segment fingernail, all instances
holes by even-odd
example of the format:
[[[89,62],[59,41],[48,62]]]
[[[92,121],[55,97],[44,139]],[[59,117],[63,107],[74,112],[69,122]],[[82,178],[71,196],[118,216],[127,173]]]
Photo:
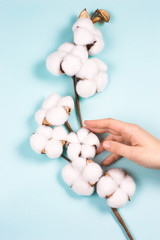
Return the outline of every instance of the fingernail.
[[[109,149],[110,147],[110,142],[109,141],[105,141],[103,144],[104,148],[105,148]]]

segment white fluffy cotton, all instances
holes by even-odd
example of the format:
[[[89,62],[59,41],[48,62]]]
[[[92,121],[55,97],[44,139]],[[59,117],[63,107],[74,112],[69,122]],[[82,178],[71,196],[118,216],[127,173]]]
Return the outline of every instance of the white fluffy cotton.
[[[59,94],[50,94],[44,101],[42,105],[42,109],[48,109],[52,107],[56,106],[56,104],[60,101],[61,101],[62,98],[61,97]]]
[[[59,76],[63,74],[65,74],[61,71],[60,66],[61,62],[62,62],[64,57],[67,53],[63,51],[57,51],[53,53],[48,56],[46,60],[46,66],[48,71],[54,75]]]
[[[75,46],[76,45],[70,42],[65,42],[65,43],[61,45],[58,49],[58,51],[63,51],[68,53],[72,51],[72,50]]]
[[[46,110],[44,109],[39,109],[35,114],[35,121],[40,125],[42,125],[42,123],[44,119],[46,114]]]
[[[95,157],[96,153],[96,147],[99,146],[100,143],[98,138],[94,133],[90,134],[89,130],[86,128],[82,128],[76,133],[72,133],[68,134],[67,141],[67,154],[69,158],[73,161],[79,157],[85,158],[92,159]]]
[[[93,194],[94,190],[94,187],[89,184],[89,183],[84,180],[82,179],[84,178],[79,178],[73,183],[72,188],[72,190],[79,195],[85,196],[89,196]]]
[[[87,59],[76,76],[77,76],[79,80],[76,86],[76,90],[79,96],[86,98],[93,96],[96,92],[99,92],[103,90],[107,84],[108,82],[108,76],[106,72],[107,68],[107,65],[100,60],[96,58],[90,58],[92,59]]]
[[[38,133],[34,134],[30,137],[30,144],[32,148],[36,153],[41,154],[41,152],[45,147],[47,143],[48,139],[43,135]]]
[[[118,208],[123,206],[127,203],[131,196],[133,196],[136,187],[133,178],[127,174],[121,169],[115,168],[116,169],[112,169],[108,170],[106,176],[101,177],[97,184],[97,192],[99,196],[103,198],[107,198],[107,203],[110,207],[114,208]]]
[[[48,126],[41,125],[37,128],[36,133],[38,133],[45,136],[47,139],[51,139],[52,137],[52,132],[53,132],[52,128]]]
[[[80,58],[72,54],[68,53],[64,58],[61,64],[61,66],[66,75],[71,76],[71,77],[75,75],[79,72],[81,67],[81,63],[82,63]]]
[[[63,151],[63,147],[61,142],[53,139],[50,140],[46,143],[45,150],[46,155],[50,158],[51,158],[55,159],[60,157]]]
[[[72,97],[71,96],[67,96],[62,98],[58,101],[57,107],[58,106],[63,107],[67,107],[72,111],[74,108],[74,102]]]
[[[62,176],[64,181],[70,186],[72,186],[76,180],[80,175],[80,172],[75,169],[72,165],[73,164],[67,164],[62,170]]]
[[[66,122],[68,118],[68,114],[64,108],[62,107],[54,107],[50,109],[49,109],[46,114],[46,118],[47,122],[54,126],[55,124],[55,126],[58,125],[62,125]]]
[[[56,126],[52,131],[52,137],[53,139],[63,141],[67,141],[67,134],[68,136],[66,129],[62,126]]]
[[[87,47],[81,46],[76,46],[72,49],[71,53],[76,56],[79,57],[83,64],[88,58],[88,52],[86,48]]]
[[[85,167],[87,165],[86,158],[79,157],[75,159],[72,161],[72,163],[73,167],[81,172]]]
[[[92,162],[93,163],[88,163],[86,167],[83,169],[82,176],[85,180],[91,184],[96,184],[94,183],[98,182],[99,178],[102,176],[103,172],[102,168],[99,165],[99,164]]]
[[[77,82],[76,89],[77,93],[80,97],[87,98],[93,96],[96,92],[96,83],[90,80],[81,80]]]
[[[76,28],[83,28],[87,29],[92,32],[93,31],[95,30],[94,24],[92,22],[89,18],[79,18],[74,24],[72,28],[73,32],[76,30],[78,29]]]
[[[77,28],[74,33],[74,42],[75,44],[85,46],[83,45],[92,44],[94,41],[94,37],[92,33],[93,32],[91,32],[84,28]]]

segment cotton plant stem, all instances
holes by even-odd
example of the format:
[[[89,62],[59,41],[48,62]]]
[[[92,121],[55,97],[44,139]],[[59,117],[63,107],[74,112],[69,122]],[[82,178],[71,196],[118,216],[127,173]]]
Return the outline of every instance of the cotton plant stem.
[[[75,96],[77,109],[79,120],[79,121],[81,128],[83,127],[81,113],[80,108],[79,97],[76,91],[76,77],[74,76],[71,78],[73,79],[74,89]]]
[[[96,14],[98,9],[96,10],[95,11],[90,18],[92,20]]]
[[[61,157],[62,157],[69,162],[71,162],[71,160],[64,155],[62,153]]]
[[[69,131],[69,132],[73,132],[73,131],[68,121],[67,122],[66,120],[65,125]]]
[[[116,208],[111,208],[112,212],[113,212],[117,219],[124,229],[127,235],[130,240],[134,240],[126,225],[121,216]]]

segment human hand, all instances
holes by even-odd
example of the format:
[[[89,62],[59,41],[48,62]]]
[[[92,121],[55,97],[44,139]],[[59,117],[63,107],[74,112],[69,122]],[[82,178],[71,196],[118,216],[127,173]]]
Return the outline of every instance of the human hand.
[[[98,120],[87,120],[84,122],[87,128],[96,133],[110,133],[101,143],[97,151],[97,155],[105,150],[106,150],[112,153],[103,161],[103,165],[108,165],[121,158],[121,157],[125,157],[144,167],[160,169],[160,141],[142,128],[134,124],[126,123],[118,120],[110,119],[102,119]]]

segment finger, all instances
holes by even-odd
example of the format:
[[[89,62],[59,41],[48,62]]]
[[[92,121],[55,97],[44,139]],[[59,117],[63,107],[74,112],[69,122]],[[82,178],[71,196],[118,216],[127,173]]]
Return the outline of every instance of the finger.
[[[112,141],[106,140],[108,141],[104,141],[103,144],[104,149],[108,151],[125,157],[131,160],[135,158],[135,155],[137,151],[135,150],[139,150],[139,147],[128,146],[128,145],[114,141]]]
[[[111,134],[108,135],[108,136],[101,141],[100,145],[97,150],[97,154],[99,154],[105,150],[103,146],[104,141],[109,140],[116,141],[122,143],[124,143],[124,140],[122,136]]]
[[[122,158],[120,155],[112,153],[113,154],[111,154],[101,163],[105,166],[106,166],[113,163],[114,162],[120,159],[121,158]]]
[[[105,129],[97,128],[91,128],[87,127],[89,130],[95,133],[99,133],[99,134],[103,133],[107,133],[118,134],[116,135],[120,134],[110,129],[104,128]]]
[[[123,129],[127,127],[130,124],[117,120],[108,118],[108,119],[92,120],[88,120],[84,121],[85,125],[89,128],[93,128],[104,129],[104,128],[109,129],[118,133],[122,133],[120,132],[124,130]]]

